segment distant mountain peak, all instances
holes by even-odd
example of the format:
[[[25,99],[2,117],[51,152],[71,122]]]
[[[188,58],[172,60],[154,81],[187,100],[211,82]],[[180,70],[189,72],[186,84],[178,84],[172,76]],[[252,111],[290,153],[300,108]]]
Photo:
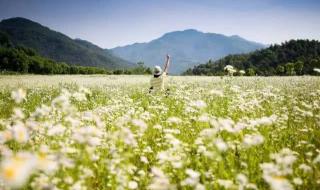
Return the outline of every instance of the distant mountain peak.
[[[196,35],[203,34],[203,33],[197,30],[193,29],[187,29],[183,30],[175,31],[165,33],[162,37],[159,37],[161,38],[164,37],[162,38],[170,37],[174,37],[178,35]]]
[[[146,43],[139,43],[126,46],[118,47],[111,49],[114,54],[125,59],[135,61],[133,62],[143,61],[148,66],[160,65],[163,61],[163,57],[167,53],[172,55],[172,63],[170,67],[170,71],[175,74],[177,74],[195,65],[208,61],[210,59],[215,60],[230,54],[243,53],[247,53],[264,47],[264,45],[249,41],[236,35],[231,36],[215,33],[206,33],[193,29],[185,29],[185,30],[169,32],[158,38]]]
[[[29,25],[38,26],[42,26],[42,25],[38,23],[33,21],[26,18],[20,17],[15,17],[13,18],[5,19],[1,21],[2,24],[12,26],[12,25],[17,26],[23,27]]]
[[[22,17],[11,17],[13,18],[3,19],[2,22],[13,22],[11,21],[20,22],[28,22],[37,23],[29,19]]]
[[[229,37],[233,38],[237,38],[244,39],[238,35],[232,35]]]
[[[195,33],[203,33],[195,29],[186,29],[181,32]]]

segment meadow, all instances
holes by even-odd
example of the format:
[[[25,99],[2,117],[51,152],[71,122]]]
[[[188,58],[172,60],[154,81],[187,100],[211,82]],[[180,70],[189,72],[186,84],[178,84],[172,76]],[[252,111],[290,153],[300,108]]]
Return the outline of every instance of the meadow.
[[[207,77],[169,76],[168,81],[169,94],[148,94],[150,76],[114,76],[96,75],[82,76],[56,75],[52,76],[20,75],[18,76],[0,76],[0,189],[75,190],[108,189],[146,189],[155,190],[178,189],[240,189],[267,189],[280,190],[303,189],[320,189],[320,77],[305,76],[297,77]]]

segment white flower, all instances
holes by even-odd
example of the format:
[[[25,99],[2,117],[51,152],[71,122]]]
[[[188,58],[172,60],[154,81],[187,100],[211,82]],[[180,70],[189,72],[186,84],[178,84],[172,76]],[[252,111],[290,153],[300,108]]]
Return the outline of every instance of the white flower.
[[[75,100],[80,101],[86,101],[87,100],[86,95],[86,94],[78,92],[76,92],[72,94],[72,96]]]
[[[187,174],[192,178],[199,178],[200,174],[200,173],[194,170],[190,169],[186,169],[186,174]]]
[[[293,181],[294,184],[297,185],[302,185],[303,183],[302,179],[300,178],[294,178]]]
[[[240,70],[239,73],[241,74],[245,74],[245,71],[244,70]]]
[[[220,138],[215,140],[215,144],[218,150],[222,152],[224,152],[228,149],[228,145],[221,139]]]
[[[320,73],[320,69],[318,68],[317,68],[312,69],[316,72]]]
[[[86,188],[84,186],[82,181],[78,181],[74,183],[70,188],[70,190],[86,190]]]
[[[207,114],[202,114],[204,115],[199,116],[198,121],[201,122],[209,122],[210,118]]]
[[[89,89],[82,86],[80,87],[79,88],[79,92],[90,95],[92,94],[90,90]]]
[[[1,163],[1,167],[0,172],[1,181],[9,187],[16,188],[18,188],[22,186],[27,180],[30,176],[33,170],[35,169],[36,161],[35,157],[32,154],[23,152],[13,156],[4,158]]]
[[[225,119],[219,118],[218,121],[214,120],[211,120],[210,123],[212,126],[218,128],[220,130],[224,130],[231,133],[235,133],[239,132],[242,128],[242,126],[238,128],[235,128],[234,125],[235,124],[233,120],[231,119]]]
[[[51,107],[49,107],[45,105],[41,105],[41,106],[36,108],[36,110],[33,114],[33,116],[38,117],[44,117],[50,114],[51,110]]]
[[[205,190],[206,189],[205,186],[199,183],[198,183],[195,188],[195,190]]]
[[[128,184],[128,188],[131,189],[137,189],[138,187],[138,183],[135,181],[130,181]]]
[[[13,137],[12,131],[8,130],[3,130],[5,131],[0,131],[0,144],[4,143],[12,139]]]
[[[224,68],[224,70],[228,72],[229,75],[234,75],[232,74],[236,72],[236,71],[233,66],[229,65],[226,65]]]
[[[67,184],[72,184],[74,180],[73,179],[71,176],[67,176],[69,177],[64,178],[64,180],[66,183]]]
[[[169,117],[167,120],[168,123],[173,124],[179,124],[183,121],[179,118],[177,117]]]
[[[157,124],[152,127],[155,129],[159,129],[160,131],[163,127],[161,125]]]
[[[271,125],[277,120],[277,116],[276,115],[272,115],[268,117],[265,117],[259,118],[255,120],[251,120],[250,123],[252,126],[267,125]]]
[[[148,164],[149,163],[147,158],[145,156],[141,156],[140,159],[140,161],[146,164]]]
[[[204,101],[200,100],[196,100],[198,101],[194,101],[190,102],[190,106],[200,109],[207,107],[207,105]]]
[[[15,140],[20,143],[26,143],[29,139],[29,134],[27,129],[24,125],[23,123],[20,122],[16,123],[16,124],[12,126],[12,133]]]
[[[57,170],[58,168],[58,164],[59,163],[55,162],[56,157],[54,155],[50,155],[49,152],[48,147],[46,146],[41,146],[41,148],[39,152],[36,156],[37,160],[37,167],[38,169],[46,172],[46,173],[50,173]]]
[[[217,97],[222,97],[224,95],[223,91],[219,90],[214,90],[214,89],[209,92],[211,95],[219,96]]]
[[[231,65],[226,65],[224,68],[224,70],[228,70],[233,69],[233,66]]]
[[[282,170],[283,171],[281,171],[283,175],[291,174],[292,172],[292,166],[294,162],[295,162],[297,158],[294,154],[294,152],[287,148],[283,148],[279,153],[271,154],[270,157],[275,161],[277,165],[281,166]]]
[[[247,189],[258,190],[257,185],[252,183],[248,183],[245,188]]]
[[[248,184],[248,179],[246,175],[240,173],[240,175],[239,173],[236,177],[236,179],[240,186],[244,187],[245,186]]]
[[[175,189],[173,185],[171,185],[168,177],[163,173],[161,169],[155,167],[151,168],[151,169],[153,177],[151,183],[148,187],[148,189],[153,190],[162,190]]]
[[[138,119],[132,119],[132,121],[131,121],[133,125],[139,127],[143,133],[144,130],[145,131],[148,127],[146,123],[142,120]]]
[[[226,189],[229,189],[234,186],[233,182],[230,180],[218,179],[217,182],[218,184]]]
[[[289,190],[293,189],[293,187],[286,177],[288,175],[292,174],[292,166],[296,159],[297,159],[295,155],[293,154],[296,153],[287,148],[283,148],[279,153],[275,153],[270,155],[271,159],[273,159],[275,163],[264,163],[260,165],[260,166],[263,171],[263,178],[270,186],[272,190]]]
[[[20,108],[14,108],[13,111],[14,113],[12,117],[16,119],[24,119],[25,116],[23,112]]]
[[[312,172],[312,168],[309,166],[303,163],[304,164],[300,164],[299,166],[299,170],[300,169],[305,173],[307,173]]]
[[[264,138],[262,135],[258,134],[246,134],[244,137],[243,141],[243,145],[248,148],[249,147],[261,144],[262,142],[263,144]]]
[[[66,129],[65,127],[60,124],[53,126],[47,130],[49,131],[47,132],[48,136],[52,136],[63,135]]]
[[[195,186],[197,185],[199,181],[200,173],[191,169],[186,169],[185,173],[186,171],[186,174],[190,177],[188,177],[181,182],[181,185],[184,186]]]
[[[320,163],[320,154],[318,154],[316,158],[314,158],[313,162],[314,164],[319,163]]]
[[[23,89],[19,89],[15,91],[12,91],[11,96],[11,97],[16,103],[20,103],[24,100],[26,99],[26,93]]]
[[[88,144],[92,146],[97,146],[101,145],[101,139],[98,137],[88,137]]]
[[[294,189],[291,183],[285,178],[276,176],[272,177],[273,176],[268,177],[264,176],[265,181],[269,184],[272,190],[292,190]]]
[[[86,111],[83,113],[83,117],[81,117],[85,120],[89,121],[93,120],[94,116],[94,114],[90,111]]]

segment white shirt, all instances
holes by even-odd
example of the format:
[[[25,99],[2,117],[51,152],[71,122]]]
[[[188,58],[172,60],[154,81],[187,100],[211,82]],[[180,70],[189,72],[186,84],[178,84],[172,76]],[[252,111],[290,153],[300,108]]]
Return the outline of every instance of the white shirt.
[[[165,89],[164,86],[165,80],[167,76],[167,74],[168,73],[164,72],[158,77],[152,77],[150,81],[151,86],[153,89],[153,91],[161,91]]]

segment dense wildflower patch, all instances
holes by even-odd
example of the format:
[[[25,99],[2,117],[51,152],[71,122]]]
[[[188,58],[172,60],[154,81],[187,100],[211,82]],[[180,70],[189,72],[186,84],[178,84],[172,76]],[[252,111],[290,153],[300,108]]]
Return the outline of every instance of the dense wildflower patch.
[[[320,77],[223,77],[169,77],[170,94],[148,94],[148,78],[140,76],[110,76],[106,78],[99,76],[63,76],[19,76],[9,82],[13,75],[0,81],[0,180],[1,189],[68,189],[72,190],[101,189],[147,189],[154,190],[177,189],[276,189],[320,189]],[[19,77],[26,77],[30,82],[19,81]]]

